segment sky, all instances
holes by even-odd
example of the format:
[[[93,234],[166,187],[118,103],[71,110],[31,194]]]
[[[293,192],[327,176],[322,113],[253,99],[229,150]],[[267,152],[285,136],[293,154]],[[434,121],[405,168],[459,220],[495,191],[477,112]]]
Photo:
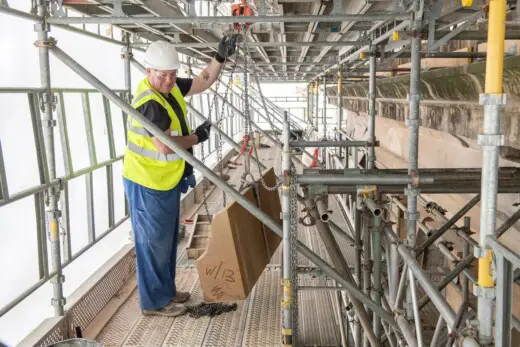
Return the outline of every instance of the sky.
[[[38,268],[36,234],[36,219],[33,196],[0,208],[0,278],[4,278],[4,285],[0,294],[0,308],[5,305],[38,280]],[[0,119],[0,143],[2,147],[9,191],[10,195],[38,185],[37,160],[27,93],[0,93],[0,101],[3,106]],[[38,51],[33,44],[37,37],[31,22],[0,13],[0,30],[4,33],[0,42],[0,75],[0,88],[27,88],[40,86]],[[112,89],[124,89],[124,73],[120,47],[53,27],[49,35],[56,39],[59,47]],[[0,340],[9,345],[15,345],[41,323],[45,318],[53,316],[53,309],[49,302],[52,296],[52,285],[47,283],[0,319]],[[126,222],[64,270],[65,280],[64,293],[67,297],[98,268],[125,245],[129,243],[130,222]],[[64,96],[65,111],[74,171],[90,166],[80,95],[71,93]],[[84,176],[69,181],[69,188],[72,252],[76,251],[87,244],[86,186]],[[91,93],[90,98],[95,144],[99,162],[108,159],[107,131],[104,117],[102,99],[99,94]],[[94,172],[95,229],[100,233],[108,227],[106,187],[106,172],[101,169]],[[51,84],[53,88],[91,88],[87,83],[50,54]],[[114,164],[114,183],[116,221],[124,216],[124,194],[121,178],[121,162]],[[294,96],[305,84],[264,84],[262,88],[264,96]],[[117,156],[124,153],[124,133],[121,112],[111,103],[111,110]],[[64,168],[59,133],[55,130],[57,177],[64,176]],[[22,10],[29,10],[30,0],[8,0],[10,6]],[[131,74],[133,91],[143,75],[132,66]],[[285,104],[296,114],[303,114],[304,104]],[[134,51],[135,59],[142,61],[143,53]],[[120,39],[119,32],[114,28],[114,38]],[[86,29],[97,32],[97,26],[91,26]],[[104,26],[101,33],[107,33],[108,27]]]

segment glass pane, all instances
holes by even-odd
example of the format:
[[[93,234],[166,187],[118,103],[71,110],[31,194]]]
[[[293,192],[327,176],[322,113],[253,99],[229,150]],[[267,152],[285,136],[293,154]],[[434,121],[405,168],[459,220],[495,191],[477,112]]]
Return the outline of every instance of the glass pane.
[[[4,109],[0,118],[0,137],[9,191],[11,195],[22,190],[38,185],[40,182],[39,177],[37,156],[29,105],[27,94],[0,94],[0,103],[2,103]]]
[[[0,244],[0,253],[2,257],[2,264],[7,265],[0,267],[0,277],[8,281],[8,285],[4,285],[2,290],[0,290],[0,308],[8,303],[18,295],[38,281],[39,274],[38,265],[38,250],[37,243],[35,209],[34,198],[31,196],[0,208],[0,229],[10,236],[4,239]],[[9,264],[19,264],[19,266],[6,266]],[[23,264],[22,272],[20,267]]]
[[[64,96],[65,111],[67,119],[67,128],[69,136],[73,166],[75,171],[88,167],[90,164],[84,116],[82,103],[81,94],[77,93],[66,93]]]
[[[70,216],[70,228],[71,240],[72,256],[82,248],[88,244],[87,208],[85,175],[84,175],[69,181],[69,198],[71,203]]]
[[[95,227],[97,237],[108,229],[108,204],[107,181],[107,171],[106,167],[95,170],[93,173],[94,205]]]
[[[95,148],[97,160],[98,163],[109,160],[110,158],[110,153],[109,149],[108,136],[106,124],[105,111],[103,103],[103,96],[99,93],[89,93],[90,105],[90,110],[94,141]]]

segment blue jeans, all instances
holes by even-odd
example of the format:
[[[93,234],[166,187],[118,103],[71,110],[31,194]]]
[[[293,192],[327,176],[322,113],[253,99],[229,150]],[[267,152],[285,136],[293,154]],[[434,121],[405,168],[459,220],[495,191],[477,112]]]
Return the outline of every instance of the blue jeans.
[[[175,282],[175,274],[177,250],[177,243],[179,231],[180,189],[179,185],[168,191],[160,191],[147,188],[127,179],[123,178],[124,187],[129,204],[131,222],[134,235],[137,267],[137,281],[140,307],[144,310],[152,310],[159,309],[168,304],[176,293]]]

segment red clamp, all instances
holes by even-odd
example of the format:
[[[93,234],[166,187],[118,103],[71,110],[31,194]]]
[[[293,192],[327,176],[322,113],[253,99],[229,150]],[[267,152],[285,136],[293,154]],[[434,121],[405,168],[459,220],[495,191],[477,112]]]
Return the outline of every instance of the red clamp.
[[[248,135],[244,135],[242,142],[242,144],[240,150],[240,154],[243,155],[247,150],[247,153],[250,157],[254,148],[250,145],[250,136]]]
[[[241,4],[233,4],[232,7],[232,16],[252,16],[253,12],[251,8],[247,5],[247,1],[245,0],[241,0]],[[237,30],[242,30],[243,27],[247,28],[253,23],[245,23],[244,25],[237,23],[233,23],[234,29]]]

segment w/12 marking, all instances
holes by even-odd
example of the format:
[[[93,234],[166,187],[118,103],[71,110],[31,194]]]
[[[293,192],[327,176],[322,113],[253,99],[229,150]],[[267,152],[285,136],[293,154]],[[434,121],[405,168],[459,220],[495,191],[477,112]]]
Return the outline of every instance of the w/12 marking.
[[[231,282],[231,283],[235,282],[235,274],[234,270],[229,269],[225,268],[222,268],[223,262],[221,261],[219,265],[211,268],[210,267],[206,267],[205,271],[206,275],[214,278],[215,279],[221,279],[227,282]]]

